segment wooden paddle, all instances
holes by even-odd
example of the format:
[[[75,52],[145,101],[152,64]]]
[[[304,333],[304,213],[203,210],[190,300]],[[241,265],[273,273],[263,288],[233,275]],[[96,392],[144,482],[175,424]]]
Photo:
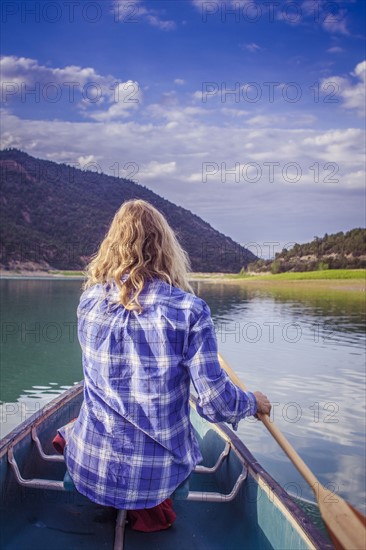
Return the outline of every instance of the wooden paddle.
[[[337,550],[366,550],[366,533],[365,524],[366,518],[340,497],[324,487],[318,480],[277,427],[270,420],[269,415],[257,414],[258,417],[272,435],[313,490],[316,497],[321,515],[334,545]],[[226,371],[233,383],[245,391],[245,386],[219,353],[219,359],[221,367]]]

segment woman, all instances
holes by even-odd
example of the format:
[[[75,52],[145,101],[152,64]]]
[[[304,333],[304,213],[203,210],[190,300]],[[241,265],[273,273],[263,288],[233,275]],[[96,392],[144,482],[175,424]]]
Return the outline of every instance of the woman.
[[[198,394],[197,411],[210,422],[229,422],[235,426],[240,419],[258,412],[270,413],[269,399],[259,392],[244,392],[233,384],[218,363],[216,337],[209,309],[205,302],[193,294],[187,276],[189,261],[165,218],[150,204],[141,200],[132,200],[123,204],[115,216],[104,240],[87,270],[87,279],[78,309],[78,336],[82,348],[85,383],[83,404],[79,416],[73,426],[61,428],[60,433],[67,441],[65,458],[68,469],[78,491],[100,504],[128,510],[152,509],[164,502],[189,475],[202,458],[189,418],[189,397],[191,380]],[[156,528],[166,528],[174,519],[171,513],[168,524]]]

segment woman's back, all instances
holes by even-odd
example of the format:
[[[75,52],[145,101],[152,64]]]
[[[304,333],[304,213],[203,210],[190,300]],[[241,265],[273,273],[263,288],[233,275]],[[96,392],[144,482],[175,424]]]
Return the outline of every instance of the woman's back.
[[[183,411],[188,413],[189,373],[182,360],[187,353],[191,327],[205,315],[210,323],[208,306],[199,298],[156,279],[147,283],[139,298],[143,309],[142,313],[126,309],[116,302],[118,291],[113,287],[94,286],[82,295],[78,309],[78,334],[83,353],[83,363],[86,388],[93,393],[93,397],[99,397],[99,406],[108,405],[110,416],[107,421],[118,423],[123,416],[171,451],[169,431],[171,424],[178,430]],[[95,401],[91,401],[90,408],[95,407]]]
[[[209,314],[206,304],[200,299],[157,279],[147,282],[139,298],[144,311],[140,314],[136,311],[127,310],[118,303],[118,289],[112,285],[95,285],[83,293],[78,310],[78,333],[83,352],[83,363],[85,383],[85,397],[82,412],[68,440],[67,456],[76,486],[88,496],[97,499],[99,489],[104,505],[107,492],[110,505],[120,508],[133,508],[153,506],[169,496],[202,458],[189,422],[189,372],[182,362],[188,348],[190,328],[204,313]],[[99,477],[99,471],[104,471],[104,477],[96,485],[94,477],[89,475],[90,487],[82,472],[90,469],[90,456],[95,456],[94,474]],[[149,480],[141,488],[141,480]],[[112,480],[113,492],[110,486],[108,479]],[[112,475],[119,470],[119,476]],[[157,478],[152,484],[151,477]]]

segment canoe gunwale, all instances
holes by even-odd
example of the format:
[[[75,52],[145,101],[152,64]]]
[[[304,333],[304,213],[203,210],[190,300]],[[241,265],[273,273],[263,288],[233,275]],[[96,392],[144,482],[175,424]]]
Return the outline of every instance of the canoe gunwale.
[[[9,447],[13,447],[26,436],[31,433],[33,429],[42,424],[45,420],[53,415],[55,411],[64,406],[71,401],[83,391],[84,384],[82,380],[58,396],[28,418],[16,427],[8,434],[0,440],[0,459],[7,454]]]

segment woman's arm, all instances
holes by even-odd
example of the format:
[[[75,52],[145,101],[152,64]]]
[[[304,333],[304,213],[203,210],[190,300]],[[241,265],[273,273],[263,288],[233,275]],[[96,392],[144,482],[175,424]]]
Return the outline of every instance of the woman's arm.
[[[235,426],[243,417],[254,415],[258,412],[262,412],[264,404],[268,398],[259,392],[254,393],[242,390],[232,383],[226,372],[222,369],[218,360],[218,346],[214,327],[208,306],[204,303],[202,311],[191,327],[188,342],[188,348],[184,358],[184,364],[188,370],[192,381],[198,395],[197,410],[201,416],[212,422],[229,422]]]

